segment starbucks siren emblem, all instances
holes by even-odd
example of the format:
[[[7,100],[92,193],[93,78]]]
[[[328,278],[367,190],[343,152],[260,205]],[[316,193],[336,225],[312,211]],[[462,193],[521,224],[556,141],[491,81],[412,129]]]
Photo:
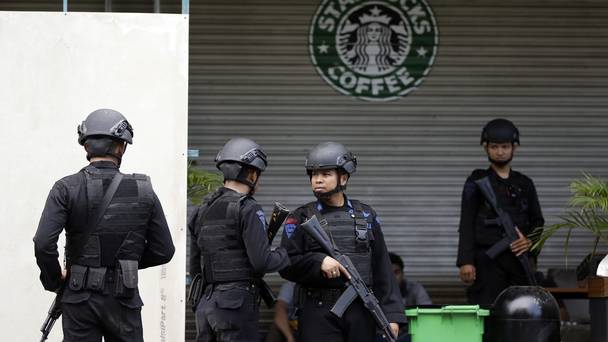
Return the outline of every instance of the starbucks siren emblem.
[[[429,72],[434,60],[438,43],[438,35],[434,17],[430,8],[423,0],[352,1],[346,5],[344,1],[324,0],[318,9],[312,23],[309,40],[311,58],[318,71],[325,81],[342,93],[366,100],[380,101],[393,100],[405,95],[417,87]]]

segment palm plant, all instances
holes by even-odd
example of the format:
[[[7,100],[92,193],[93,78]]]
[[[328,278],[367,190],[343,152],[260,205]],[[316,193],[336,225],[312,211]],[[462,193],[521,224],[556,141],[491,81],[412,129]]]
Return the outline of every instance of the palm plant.
[[[204,196],[220,187],[223,183],[223,178],[221,174],[207,171],[195,168],[190,162],[187,168],[187,197],[194,205],[199,205]]]
[[[532,233],[531,237],[534,242],[532,250],[540,250],[549,238],[561,230],[567,230],[566,238],[564,244],[566,258],[567,257],[570,238],[574,229],[580,229],[588,231],[594,236],[594,242],[592,248],[591,255],[595,255],[599,244],[608,242],[608,183],[599,178],[590,175],[585,173],[583,177],[579,179],[575,179],[570,185],[572,196],[570,200],[570,207],[564,215],[560,216],[561,222],[552,225],[547,227],[537,229]]]

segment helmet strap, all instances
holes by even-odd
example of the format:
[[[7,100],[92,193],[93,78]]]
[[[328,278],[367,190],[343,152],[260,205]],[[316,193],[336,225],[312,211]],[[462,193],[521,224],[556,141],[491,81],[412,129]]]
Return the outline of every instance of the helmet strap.
[[[252,196],[255,192],[255,189],[261,174],[261,172],[255,168],[243,166],[235,179],[235,180],[248,186],[249,186],[250,190],[248,194]],[[252,182],[249,178],[249,174],[250,170],[254,170],[257,174],[256,180]]]
[[[328,198],[335,194],[340,192],[344,192],[346,190],[347,186],[346,184],[344,185],[341,184],[341,177],[343,173],[344,172],[338,169],[337,170],[337,184],[335,188],[329,191],[325,192],[315,192],[313,191],[314,196],[318,199],[323,199]],[[310,179],[312,179],[312,172],[310,172],[309,175]],[[348,178],[348,174],[346,172],[347,176]]]

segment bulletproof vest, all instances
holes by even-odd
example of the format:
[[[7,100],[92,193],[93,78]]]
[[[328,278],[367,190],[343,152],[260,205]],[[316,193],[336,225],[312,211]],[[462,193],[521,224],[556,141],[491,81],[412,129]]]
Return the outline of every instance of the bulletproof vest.
[[[490,174],[489,177],[497,199],[498,206],[511,216],[513,221],[524,235],[530,232],[530,225],[528,211],[527,195],[520,185],[514,182],[507,180],[498,180],[495,175]],[[504,229],[495,223],[496,215],[481,193],[481,202],[476,219],[476,240],[478,244],[486,245],[490,245],[501,240],[504,234]]]
[[[249,261],[243,239],[239,221],[241,203],[247,196],[231,191],[224,192],[220,190],[211,196],[208,202],[204,203],[200,210],[196,226],[196,242],[201,251],[201,264],[206,283],[220,283],[251,280],[255,277],[253,269]]]
[[[141,174],[125,174],[104,214],[101,218],[97,227],[93,229],[80,255],[72,264],[95,267],[114,267],[118,260],[139,260],[144,252],[147,227],[149,222],[154,201],[153,191],[149,177]],[[115,174],[114,172],[102,172],[92,166],[88,166],[83,170],[86,181],[86,190],[88,202],[88,220],[97,211],[108,188]],[[68,236],[68,245],[81,242]],[[68,260],[70,248],[68,248]]]
[[[316,215],[333,243],[341,253],[347,255],[351,260],[367,285],[372,286],[371,252],[371,248],[370,244],[373,239],[371,228],[373,223],[371,213],[363,211],[362,207],[359,201],[353,200],[349,200],[354,208],[348,211],[343,210],[333,211],[321,214],[317,207],[317,202],[308,203],[307,207],[309,216]],[[314,246],[313,241],[307,236],[309,246]]]

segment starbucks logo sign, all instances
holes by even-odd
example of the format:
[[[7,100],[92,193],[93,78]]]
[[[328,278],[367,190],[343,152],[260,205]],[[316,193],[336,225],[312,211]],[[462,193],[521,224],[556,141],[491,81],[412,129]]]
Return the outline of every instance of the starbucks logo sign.
[[[310,29],[309,48],[312,61],[319,73],[327,83],[342,93],[365,100],[378,101],[394,100],[409,93],[421,84],[430,71],[436,55],[438,43],[438,34],[435,20],[431,9],[424,0],[385,0],[381,1],[349,0],[323,0],[315,15]]]

